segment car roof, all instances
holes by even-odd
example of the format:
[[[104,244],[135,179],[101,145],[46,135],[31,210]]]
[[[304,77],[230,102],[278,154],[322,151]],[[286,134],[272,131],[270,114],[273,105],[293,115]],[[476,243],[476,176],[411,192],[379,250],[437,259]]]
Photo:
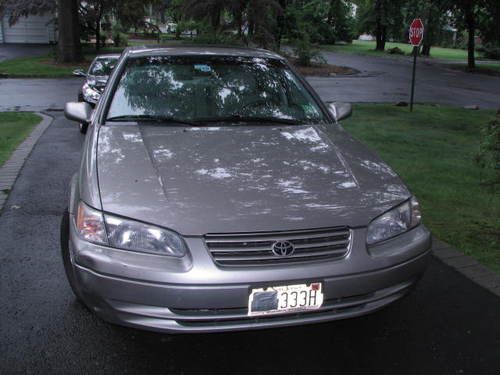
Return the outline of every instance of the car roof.
[[[93,59],[95,60],[107,58],[113,58],[117,59],[120,58],[121,55],[119,54],[100,54],[102,55],[98,55]]]
[[[283,57],[271,51],[262,49],[237,46],[224,46],[202,45],[184,45],[175,47],[169,46],[140,46],[128,47],[123,53],[129,56],[139,57],[148,56],[184,56],[188,55],[193,56],[232,56],[249,57],[266,58],[283,59]]]

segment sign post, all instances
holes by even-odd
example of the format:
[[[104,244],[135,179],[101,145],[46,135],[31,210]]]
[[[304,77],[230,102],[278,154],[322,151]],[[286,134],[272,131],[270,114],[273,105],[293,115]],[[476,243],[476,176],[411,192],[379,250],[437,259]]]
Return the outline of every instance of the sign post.
[[[424,27],[423,23],[421,19],[418,18],[413,20],[410,26],[409,33],[409,40],[413,48],[413,64],[412,81],[411,90],[410,107],[410,111],[413,111],[414,95],[415,82],[416,66],[416,62],[419,49],[420,45],[421,45],[424,33]]]

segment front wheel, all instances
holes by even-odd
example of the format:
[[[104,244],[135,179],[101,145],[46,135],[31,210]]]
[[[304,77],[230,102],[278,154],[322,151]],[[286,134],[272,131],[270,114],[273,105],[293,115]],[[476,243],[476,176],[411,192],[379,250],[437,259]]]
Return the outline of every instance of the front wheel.
[[[63,213],[61,222],[60,233],[60,242],[61,252],[63,264],[68,281],[73,293],[78,301],[82,302],[81,294],[78,290],[76,280],[74,269],[72,264],[71,259],[69,247],[69,233],[70,223],[69,212],[67,207]]]

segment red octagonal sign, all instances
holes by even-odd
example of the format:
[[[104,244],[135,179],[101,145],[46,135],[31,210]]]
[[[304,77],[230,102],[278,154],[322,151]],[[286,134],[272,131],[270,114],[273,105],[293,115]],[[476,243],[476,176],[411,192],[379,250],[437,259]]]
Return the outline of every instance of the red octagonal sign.
[[[421,19],[418,18],[413,20],[410,26],[409,33],[409,37],[410,43],[414,46],[420,46],[421,43],[423,38],[424,31],[424,27],[423,23]]]

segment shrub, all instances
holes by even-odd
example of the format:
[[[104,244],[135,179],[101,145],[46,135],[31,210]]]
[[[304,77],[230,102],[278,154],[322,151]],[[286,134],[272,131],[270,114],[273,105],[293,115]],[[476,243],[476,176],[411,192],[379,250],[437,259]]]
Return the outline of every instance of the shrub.
[[[119,47],[123,47],[127,46],[128,42],[128,38],[127,34],[124,33],[123,30],[122,26],[118,23],[117,23],[112,26],[111,31],[111,36],[113,40],[115,46]]]
[[[315,47],[310,41],[309,36],[305,35],[301,38],[295,40],[294,45],[294,52],[297,57],[297,61],[298,65],[303,66],[311,66],[313,62],[322,63],[326,62],[321,54],[320,50]]]
[[[484,45],[482,49],[483,49],[484,57],[492,59],[495,59],[500,60],[500,44],[497,44],[489,43]]]
[[[397,47],[393,47],[395,48],[391,48],[387,50],[387,53],[392,54],[400,55],[404,55],[405,54],[404,51]]]
[[[114,46],[123,47],[127,46],[128,44],[128,35],[124,33],[115,33],[117,34],[113,34],[113,36]]]

